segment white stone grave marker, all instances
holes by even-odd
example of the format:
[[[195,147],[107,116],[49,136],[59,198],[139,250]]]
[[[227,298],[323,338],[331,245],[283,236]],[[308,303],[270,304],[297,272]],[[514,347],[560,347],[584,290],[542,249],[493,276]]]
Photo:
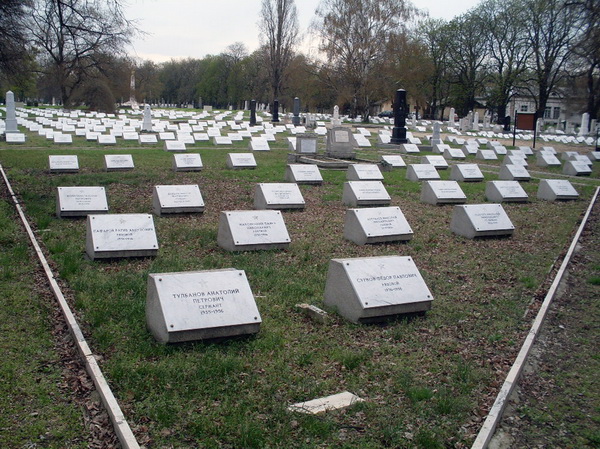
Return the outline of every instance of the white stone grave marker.
[[[537,198],[550,201],[565,200],[574,200],[578,198],[579,194],[568,180],[550,179],[541,179],[538,187]]]
[[[396,241],[407,241],[412,238],[413,232],[404,215],[399,207],[373,207],[375,208],[355,209],[348,209],[345,214],[344,233],[345,238],[359,245],[363,245],[369,243],[376,243]]]
[[[49,155],[49,169],[50,173],[70,173],[79,171],[78,157],[75,155]]]
[[[508,236],[512,235],[514,231],[514,227],[501,204],[473,204],[471,205],[460,205],[454,206],[450,227],[451,231],[459,235],[470,238],[493,236]]]
[[[104,155],[105,169],[107,171],[117,171],[132,170],[134,167],[133,159],[131,154],[108,154]]]
[[[452,180],[464,182],[479,182],[484,180],[484,176],[479,168],[478,164],[456,164],[451,167],[450,179]]]
[[[382,321],[401,314],[423,312],[430,309],[433,297],[419,271],[411,257],[391,256],[357,258],[347,259],[334,259],[330,261],[325,290],[325,304],[330,307],[336,308],[340,314],[351,322],[364,323]]]
[[[290,238],[281,212],[276,210],[254,210],[250,211],[225,211],[221,212],[217,239],[219,246],[229,251],[261,250],[276,249],[284,249],[288,247],[290,243]]]
[[[174,171],[202,171],[203,166],[200,154],[196,153],[192,153],[188,154],[173,154],[173,167]]]
[[[86,229],[86,252],[89,258],[93,260],[101,258],[111,258],[155,256],[158,251],[158,244],[152,215],[144,214],[107,214],[105,215],[88,215]]]
[[[108,204],[105,189],[104,187],[57,187],[56,215],[60,218],[74,216],[85,216],[91,214],[99,214],[108,212]]]
[[[257,333],[260,327],[261,319],[256,303],[244,271],[231,268],[218,270],[150,274],[148,278],[146,309],[146,320],[148,328],[157,341],[164,343],[171,343],[228,337]]]
[[[342,200],[343,204],[351,207],[364,206],[388,206],[391,202],[391,198],[385,188],[381,181],[349,181],[344,183]]]
[[[430,181],[426,181],[422,184],[421,197],[421,202],[435,205],[446,204],[461,204],[466,202],[467,198],[457,181],[451,180],[434,180]]]
[[[498,176],[500,180],[517,181],[530,181],[531,177],[526,167],[522,165],[512,165],[504,165],[500,167],[499,175]]]
[[[521,186],[518,181],[504,180],[498,181],[488,181],[486,184],[485,194],[488,201],[495,202],[524,202],[528,201],[528,196],[524,189]]]
[[[252,169],[256,168],[257,164],[253,154],[251,153],[228,153],[226,163],[227,167],[231,169]]]
[[[563,174],[574,176],[590,176],[592,172],[591,166],[587,163],[573,160],[569,160],[564,163],[563,170]]]
[[[154,134],[139,134],[139,139],[138,141],[140,145],[151,145],[156,144],[158,143],[157,136]]]
[[[305,202],[297,184],[293,183],[258,183],[255,189],[254,200],[254,205],[255,209],[274,209],[278,210],[287,209],[304,209]]]
[[[407,169],[406,178],[411,181],[418,181],[435,180],[440,179],[439,173],[436,169],[436,167],[430,164],[408,164]]]
[[[379,168],[376,164],[352,164],[348,166],[346,174],[346,179],[350,181],[366,181],[383,180],[384,178]]]
[[[153,190],[153,211],[155,215],[160,216],[167,214],[186,213],[200,213],[204,211],[205,205],[198,185],[156,185]]]
[[[183,141],[177,140],[164,140],[164,150],[170,152],[183,152],[187,151],[186,145]]]
[[[406,167],[406,164],[401,155],[382,155],[381,158],[382,165],[385,167],[395,168],[399,168]]]

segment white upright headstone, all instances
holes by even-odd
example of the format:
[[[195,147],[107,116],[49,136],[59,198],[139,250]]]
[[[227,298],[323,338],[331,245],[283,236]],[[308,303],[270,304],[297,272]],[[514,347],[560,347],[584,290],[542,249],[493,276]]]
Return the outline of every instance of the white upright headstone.
[[[338,127],[342,125],[342,121],[340,120],[339,113],[339,106],[337,105],[335,105],[333,111],[332,123],[332,127]]]
[[[6,91],[6,108],[5,131],[6,134],[13,133],[18,133],[18,127],[16,117],[16,110],[14,98],[14,95],[12,91]]]
[[[441,144],[442,143],[441,134],[440,136],[441,124],[437,121],[433,123],[433,134],[430,142],[432,146],[437,144]]]
[[[325,290],[325,304],[336,309],[340,314],[351,322],[359,323],[379,322],[402,314],[424,312],[430,309],[433,297],[412,258],[397,256],[383,256],[348,259],[331,259],[329,267]]]
[[[244,271],[231,268],[218,270],[150,274],[148,278],[146,308],[146,320],[148,328],[157,341],[164,343],[170,343],[237,336],[257,333],[260,327],[261,319],[256,303]]]
[[[151,110],[150,105],[146,104],[144,107],[143,118],[142,127],[142,131],[148,132],[152,132],[153,129],[152,126]]]
[[[449,125],[453,127],[455,122],[455,108],[450,108],[449,117]]]
[[[581,122],[581,126],[578,135],[580,136],[584,136],[588,135],[589,122],[590,118],[590,114],[586,112],[582,115]]]

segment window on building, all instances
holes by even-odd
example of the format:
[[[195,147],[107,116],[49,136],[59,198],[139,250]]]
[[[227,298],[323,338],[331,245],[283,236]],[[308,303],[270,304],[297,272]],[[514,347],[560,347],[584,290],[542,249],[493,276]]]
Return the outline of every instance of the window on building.
[[[549,119],[551,116],[551,107],[546,107],[544,113],[544,118]]]
[[[524,104],[520,106],[520,112],[528,112],[528,105],[526,104]]]
[[[558,119],[560,118],[560,107],[554,107],[553,110],[553,119],[559,120]]]

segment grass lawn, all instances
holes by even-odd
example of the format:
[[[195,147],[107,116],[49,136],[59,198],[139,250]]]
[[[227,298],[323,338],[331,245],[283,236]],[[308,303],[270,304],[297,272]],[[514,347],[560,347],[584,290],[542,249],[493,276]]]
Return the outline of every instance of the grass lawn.
[[[222,210],[253,209],[253,191],[257,182],[282,182],[287,162],[287,142],[270,143],[272,151],[254,153],[258,166],[255,170],[226,170],[226,152],[246,150],[247,142],[217,148],[208,144],[188,146],[188,151],[200,152],[205,169],[198,173],[177,173],[172,170],[172,154],[157,148],[139,148],[135,143],[106,149],[77,140],[72,147],[54,146],[32,135],[24,147],[0,145],[0,159],[61,279],[66,285],[94,352],[102,355],[101,366],[140,442],[151,447],[242,448],[284,447],[289,448],[341,447],[346,448],[417,448],[469,447],[525,335],[545,291],[548,272],[568,244],[600,177],[600,167],[595,167],[592,179],[572,179],[581,199],[554,203],[536,200],[538,179],[522,184],[531,199],[527,203],[503,205],[516,230],[511,238],[468,240],[450,232],[451,206],[431,206],[420,202],[420,184],[405,180],[406,168],[385,172],[384,184],[392,198],[392,205],[400,207],[415,233],[411,242],[358,246],[342,237],[345,207],[341,202],[345,171],[322,170],[323,186],[300,186],[306,203],[305,211],[283,212],[292,242],[288,250],[229,253],[219,247],[216,240],[219,215]],[[144,326],[147,274],[234,267],[246,272],[264,323],[257,336],[220,342],[199,342],[168,346],[156,343]],[[334,314],[328,325],[316,324],[297,311],[294,304],[306,302],[321,307],[329,259],[380,255],[412,256],[434,297],[432,310],[414,319],[399,319],[384,325],[355,325]],[[85,256],[85,219],[57,219],[54,212],[57,186],[105,186],[111,213],[151,213],[153,185],[199,184],[206,206],[204,214],[154,217],[160,248],[157,258],[88,261]],[[286,411],[290,404],[344,391],[348,390],[366,400],[348,409],[314,417]],[[48,174],[48,154],[78,154],[81,170],[75,174]],[[103,172],[103,154],[121,152],[132,153],[136,169],[129,172]],[[485,182],[461,184],[470,204],[485,202]],[[497,180],[497,162],[484,169],[486,180]],[[377,160],[382,153],[374,149],[358,152],[361,158]],[[539,170],[554,178],[561,170]],[[449,178],[449,170],[442,172],[442,179]]]

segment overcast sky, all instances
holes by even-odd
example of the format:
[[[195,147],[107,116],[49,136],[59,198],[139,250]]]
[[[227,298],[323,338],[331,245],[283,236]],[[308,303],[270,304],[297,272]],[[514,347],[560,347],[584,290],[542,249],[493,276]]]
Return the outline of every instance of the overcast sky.
[[[199,59],[208,54],[218,54],[225,50],[227,46],[236,42],[243,42],[251,53],[259,47],[259,36],[258,23],[261,0],[126,0],[127,4],[125,11],[127,18],[136,20],[139,28],[148,34],[135,40],[131,53],[141,59],[148,59],[159,62],[190,57]],[[412,2],[419,8],[428,10],[430,16],[449,20],[475,6],[480,0],[416,0]],[[296,0],[301,32],[305,32],[313,19],[315,9],[321,0]],[[308,53],[316,43],[305,42],[301,50]]]

